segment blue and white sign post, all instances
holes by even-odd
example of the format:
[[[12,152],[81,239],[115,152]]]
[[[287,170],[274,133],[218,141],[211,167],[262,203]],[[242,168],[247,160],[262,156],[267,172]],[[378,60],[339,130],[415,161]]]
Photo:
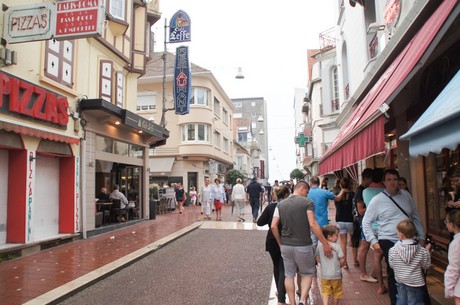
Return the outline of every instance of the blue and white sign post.
[[[179,115],[184,115],[189,113],[190,107],[191,78],[191,73],[187,46],[181,46],[176,48],[176,56],[174,78],[174,95],[175,113]]]

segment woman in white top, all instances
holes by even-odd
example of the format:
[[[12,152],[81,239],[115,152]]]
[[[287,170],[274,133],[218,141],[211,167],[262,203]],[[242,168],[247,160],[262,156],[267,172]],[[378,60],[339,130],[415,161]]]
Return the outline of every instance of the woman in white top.
[[[238,218],[238,222],[239,221],[245,222],[244,215],[245,202],[246,200],[245,189],[240,178],[236,179],[237,184],[233,186],[231,197],[231,200],[234,207],[236,207],[236,214]]]
[[[211,193],[211,202],[213,202],[215,207],[216,215],[216,220],[218,221],[222,221],[222,208],[223,204],[226,200],[226,196],[225,191],[223,184],[220,183],[220,179],[216,178],[214,181],[215,183],[212,188]]]
[[[199,201],[201,204],[201,214],[205,213],[205,219],[211,219],[210,212],[211,214],[211,207],[210,209],[211,203],[211,193],[212,187],[210,183],[210,179],[209,178],[205,178],[205,182],[203,186],[202,185],[199,194]]]

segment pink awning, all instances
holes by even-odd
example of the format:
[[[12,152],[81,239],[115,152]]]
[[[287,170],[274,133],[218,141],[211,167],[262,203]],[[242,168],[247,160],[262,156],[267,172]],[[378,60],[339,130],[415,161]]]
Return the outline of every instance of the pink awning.
[[[73,137],[55,133],[33,128],[15,124],[3,122],[0,122],[0,128],[3,129],[20,134],[34,136],[40,138],[71,144],[79,144],[80,140],[78,137]]]
[[[387,101],[404,81],[423,55],[456,4],[458,0],[444,0],[443,2],[416,34],[409,43],[383,74],[377,82],[354,111],[341,130],[329,149],[328,149],[319,162],[319,173],[322,175],[348,166],[371,156],[384,152],[384,120],[381,113],[378,109],[383,103]]]

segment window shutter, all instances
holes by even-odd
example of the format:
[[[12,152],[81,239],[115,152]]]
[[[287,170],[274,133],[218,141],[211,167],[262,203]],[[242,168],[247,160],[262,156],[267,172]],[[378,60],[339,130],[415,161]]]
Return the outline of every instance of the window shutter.
[[[74,87],[73,86],[73,82],[74,48],[74,41],[60,41],[50,40],[46,43],[45,56],[45,76],[57,82],[70,88]]]
[[[100,72],[100,97],[105,100],[111,103],[112,103],[112,94],[113,74],[112,72],[113,68],[113,63],[110,61],[101,61],[100,66],[101,71]]]
[[[124,108],[124,102],[123,104],[124,98],[123,97],[124,87],[124,76],[123,71],[117,71],[116,88],[116,105],[121,108]]]

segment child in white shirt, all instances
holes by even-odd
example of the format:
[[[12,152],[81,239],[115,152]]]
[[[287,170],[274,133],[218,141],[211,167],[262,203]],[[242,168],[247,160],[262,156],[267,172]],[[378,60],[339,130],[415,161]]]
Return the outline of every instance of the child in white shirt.
[[[333,257],[328,259],[324,254],[323,245],[319,242],[316,251],[316,260],[320,263],[322,299],[324,305],[328,305],[329,298],[332,296],[334,305],[338,305],[339,300],[343,298],[342,275],[341,267],[343,267],[345,263],[345,258],[341,246],[337,242],[339,235],[339,228],[333,225],[327,225],[322,228],[323,234],[333,249],[332,253]]]

